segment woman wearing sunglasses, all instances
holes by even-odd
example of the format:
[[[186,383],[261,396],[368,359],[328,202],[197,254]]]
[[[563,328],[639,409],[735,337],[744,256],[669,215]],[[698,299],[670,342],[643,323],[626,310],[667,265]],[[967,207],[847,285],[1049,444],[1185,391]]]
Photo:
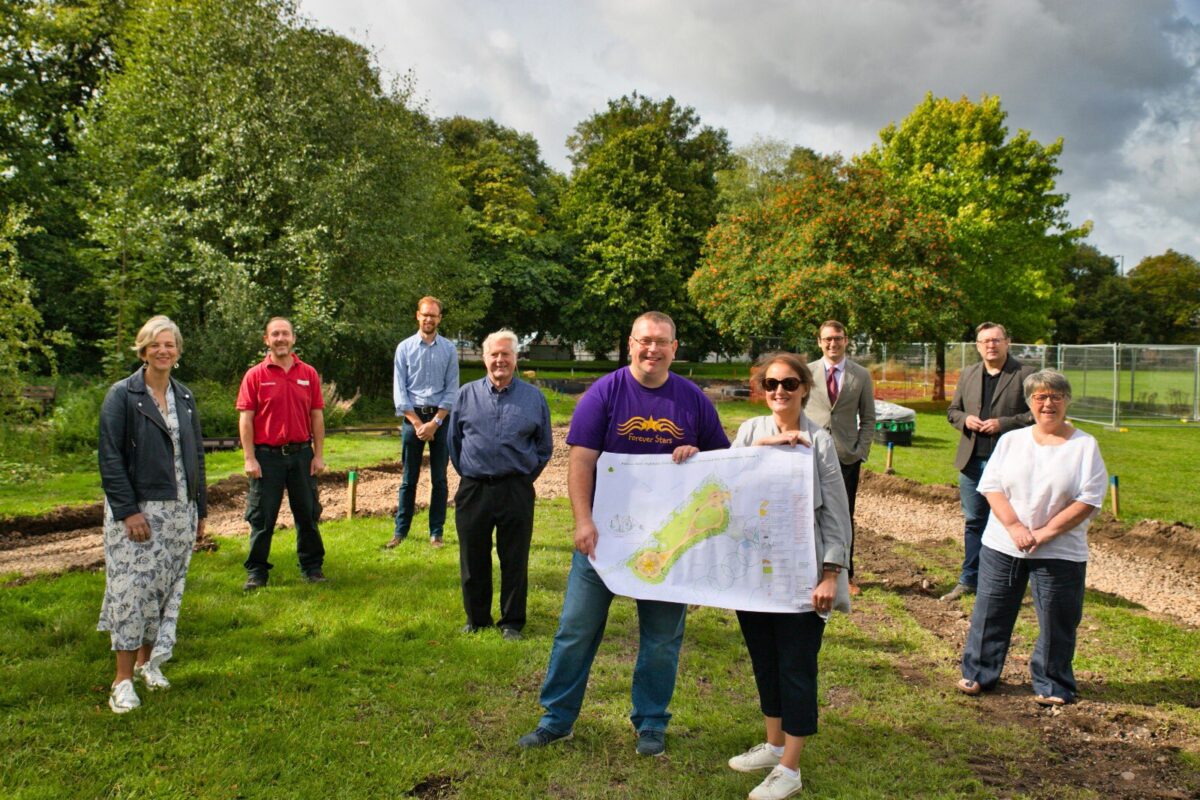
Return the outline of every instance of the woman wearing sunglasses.
[[[1035,425],[1002,435],[978,482],[978,491],[987,498],[991,511],[983,533],[978,590],[963,654],[958,689],[969,696],[994,688],[1000,679],[1015,622],[1027,586],[1030,582],[1040,632],[1029,664],[1036,701],[1043,705],[1061,705],[1074,701],[1077,689],[1072,667],[1077,627],[1082,617],[1088,549],[1086,528],[1102,504],[1108,476],[1095,439],[1066,422],[1072,389],[1066,377],[1052,369],[1031,373],[1022,385]]]
[[[743,772],[771,770],[763,782],[750,793],[751,800],[780,800],[801,791],[799,760],[807,737],[817,732],[817,688],[818,656],[826,620],[833,609],[849,612],[849,587],[846,571],[852,535],[848,503],[835,446],[831,436],[802,413],[814,382],[805,361],[795,354],[779,352],[762,355],[756,364],[752,384],[763,391],[771,414],[743,422],[733,442],[732,447],[759,446],[812,447],[814,484],[812,488],[816,561],[822,569],[811,597],[812,611],[789,613],[736,612],[751,659],[766,730],[766,741],[729,760],[730,768]]]

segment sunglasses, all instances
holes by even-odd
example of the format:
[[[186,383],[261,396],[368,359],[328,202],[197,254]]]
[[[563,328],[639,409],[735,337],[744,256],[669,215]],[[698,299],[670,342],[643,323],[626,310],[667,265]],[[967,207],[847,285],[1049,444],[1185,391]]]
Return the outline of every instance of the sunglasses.
[[[796,377],[789,377],[783,379],[767,378],[763,380],[763,387],[766,392],[772,392],[781,387],[786,391],[790,393],[798,390],[802,384],[801,380]]]

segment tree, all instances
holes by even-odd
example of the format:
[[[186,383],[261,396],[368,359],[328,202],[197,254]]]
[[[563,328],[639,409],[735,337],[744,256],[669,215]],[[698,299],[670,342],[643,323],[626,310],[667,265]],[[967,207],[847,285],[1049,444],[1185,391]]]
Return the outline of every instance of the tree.
[[[718,341],[714,330],[704,322],[688,298],[685,283],[696,267],[704,236],[717,217],[717,171],[731,166],[725,131],[702,126],[694,109],[679,106],[672,97],[658,103],[636,93],[609,102],[608,108],[579,123],[568,142],[575,171],[563,201],[563,215],[574,255],[572,268],[578,289],[568,311],[578,337],[600,352],[618,345],[622,360],[626,359],[628,325],[640,310],[657,309],[675,318],[680,340],[698,350],[709,350]]]
[[[1080,243],[1073,246],[1063,266],[1062,282],[1072,293],[1071,305],[1059,311],[1055,318],[1055,341],[1059,343],[1078,344],[1117,342],[1137,343],[1146,341],[1147,310],[1142,300],[1133,291],[1128,280],[1119,274],[1116,260],[1103,254],[1091,245]]]
[[[49,329],[69,331],[75,335],[56,338],[63,367],[83,371],[95,369],[98,352],[94,345],[104,330],[95,309],[103,303],[102,288],[79,250],[86,245],[86,229],[78,210],[84,192],[77,163],[75,141],[81,113],[117,66],[113,47],[128,9],[126,0],[0,0],[0,151],[7,161],[0,169],[0,217],[6,209],[25,208],[26,231],[16,243],[22,273],[30,282],[30,296]],[[39,355],[30,366],[40,370],[51,366]]]
[[[1194,257],[1168,249],[1164,254],[1143,259],[1129,274],[1129,286],[1135,296],[1142,300],[1150,311],[1146,323],[1150,341],[1166,343],[1200,343],[1200,265]]]
[[[946,223],[958,264],[952,278],[963,299],[960,321],[963,335],[985,319],[1003,323],[1015,338],[1037,339],[1049,332],[1051,312],[1066,302],[1064,289],[1055,281],[1068,246],[1087,231],[1070,229],[1066,219],[1066,195],[1054,192],[1063,139],[1043,146],[1022,129],[1010,139],[999,97],[984,95],[977,104],[964,97],[955,102],[928,94],[903,122],[886,126],[880,133],[880,142],[857,160],[864,165],[881,169],[893,190],[907,196],[923,211],[940,215]],[[944,398],[944,349],[939,345],[935,396]]]
[[[53,373],[55,365],[54,355],[50,345],[60,336],[42,336],[43,321],[31,299],[32,283],[20,273],[17,243],[21,237],[33,233],[24,223],[27,212],[23,209],[9,209],[0,216],[0,420],[20,407],[20,372],[36,360],[44,361]]]
[[[505,326],[523,334],[537,332],[542,336],[566,333],[560,314],[570,291],[570,275],[564,263],[564,243],[557,213],[565,181],[542,160],[536,139],[490,120],[478,121],[458,116],[438,121],[438,135],[451,175],[462,189],[461,208],[470,237],[470,261],[478,269],[490,295],[486,308],[470,334],[479,342],[489,333]]]
[[[888,193],[885,180],[877,171],[838,163],[833,168],[812,170],[779,186],[771,195],[742,212],[724,217],[709,234],[702,264],[688,283],[692,299],[719,329],[744,341],[750,337],[781,337],[793,343],[810,341],[821,321],[837,317],[855,331],[865,331],[885,343],[946,336],[958,322],[960,297],[950,281],[955,264],[944,224],[938,216],[917,211],[909,200]]]
[[[337,35],[306,27],[285,0],[148,0],[131,18],[119,53],[123,66],[91,109],[80,139],[94,193],[87,218],[98,247],[93,253],[97,271],[103,276],[112,327],[108,348],[114,368],[128,361],[123,348],[140,322],[152,312],[172,314],[182,326],[189,346],[182,362],[187,373],[221,378],[240,373],[261,349],[261,326],[269,315],[292,316],[303,356],[318,366],[326,378],[372,391],[386,386],[389,353],[411,327],[410,310],[422,294],[433,293],[447,300],[447,324],[471,325],[478,313],[478,286],[465,259],[466,239],[452,184],[438,155],[432,123],[410,103],[406,84],[383,88],[367,50]]]

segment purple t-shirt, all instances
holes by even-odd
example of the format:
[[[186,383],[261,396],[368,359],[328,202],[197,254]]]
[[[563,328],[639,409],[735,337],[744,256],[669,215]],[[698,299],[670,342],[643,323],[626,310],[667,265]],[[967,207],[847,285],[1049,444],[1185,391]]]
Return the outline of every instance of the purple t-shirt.
[[[729,442],[712,403],[695,384],[672,373],[661,387],[650,389],[638,383],[628,368],[622,368],[596,381],[579,400],[572,418],[567,440],[568,445],[585,447],[597,451],[630,454],[668,454],[681,445],[692,445],[703,451],[728,448]]]

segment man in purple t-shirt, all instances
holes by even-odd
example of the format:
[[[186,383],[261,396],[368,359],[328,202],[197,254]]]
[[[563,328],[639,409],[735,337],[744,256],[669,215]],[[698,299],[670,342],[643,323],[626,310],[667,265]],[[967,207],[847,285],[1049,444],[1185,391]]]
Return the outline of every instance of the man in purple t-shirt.
[[[596,463],[602,452],[637,454],[670,454],[678,464],[700,451],[725,449],[730,445],[713,405],[695,384],[669,372],[678,345],[673,320],[658,312],[648,312],[635,319],[629,343],[631,364],[597,381],[580,400],[573,416],[567,442],[570,447],[568,489],[575,519],[574,554],[560,619],[539,701],[546,711],[535,730],[519,739],[520,748],[540,747],[570,738],[581,707],[589,672],[603,633],[613,596],[591,565],[598,534],[592,515]],[[640,633],[638,657],[633,676],[631,720],[637,732],[637,753],[660,756],[665,750],[665,729],[671,716],[667,708],[673,694],[686,617],[685,604],[637,599]]]

